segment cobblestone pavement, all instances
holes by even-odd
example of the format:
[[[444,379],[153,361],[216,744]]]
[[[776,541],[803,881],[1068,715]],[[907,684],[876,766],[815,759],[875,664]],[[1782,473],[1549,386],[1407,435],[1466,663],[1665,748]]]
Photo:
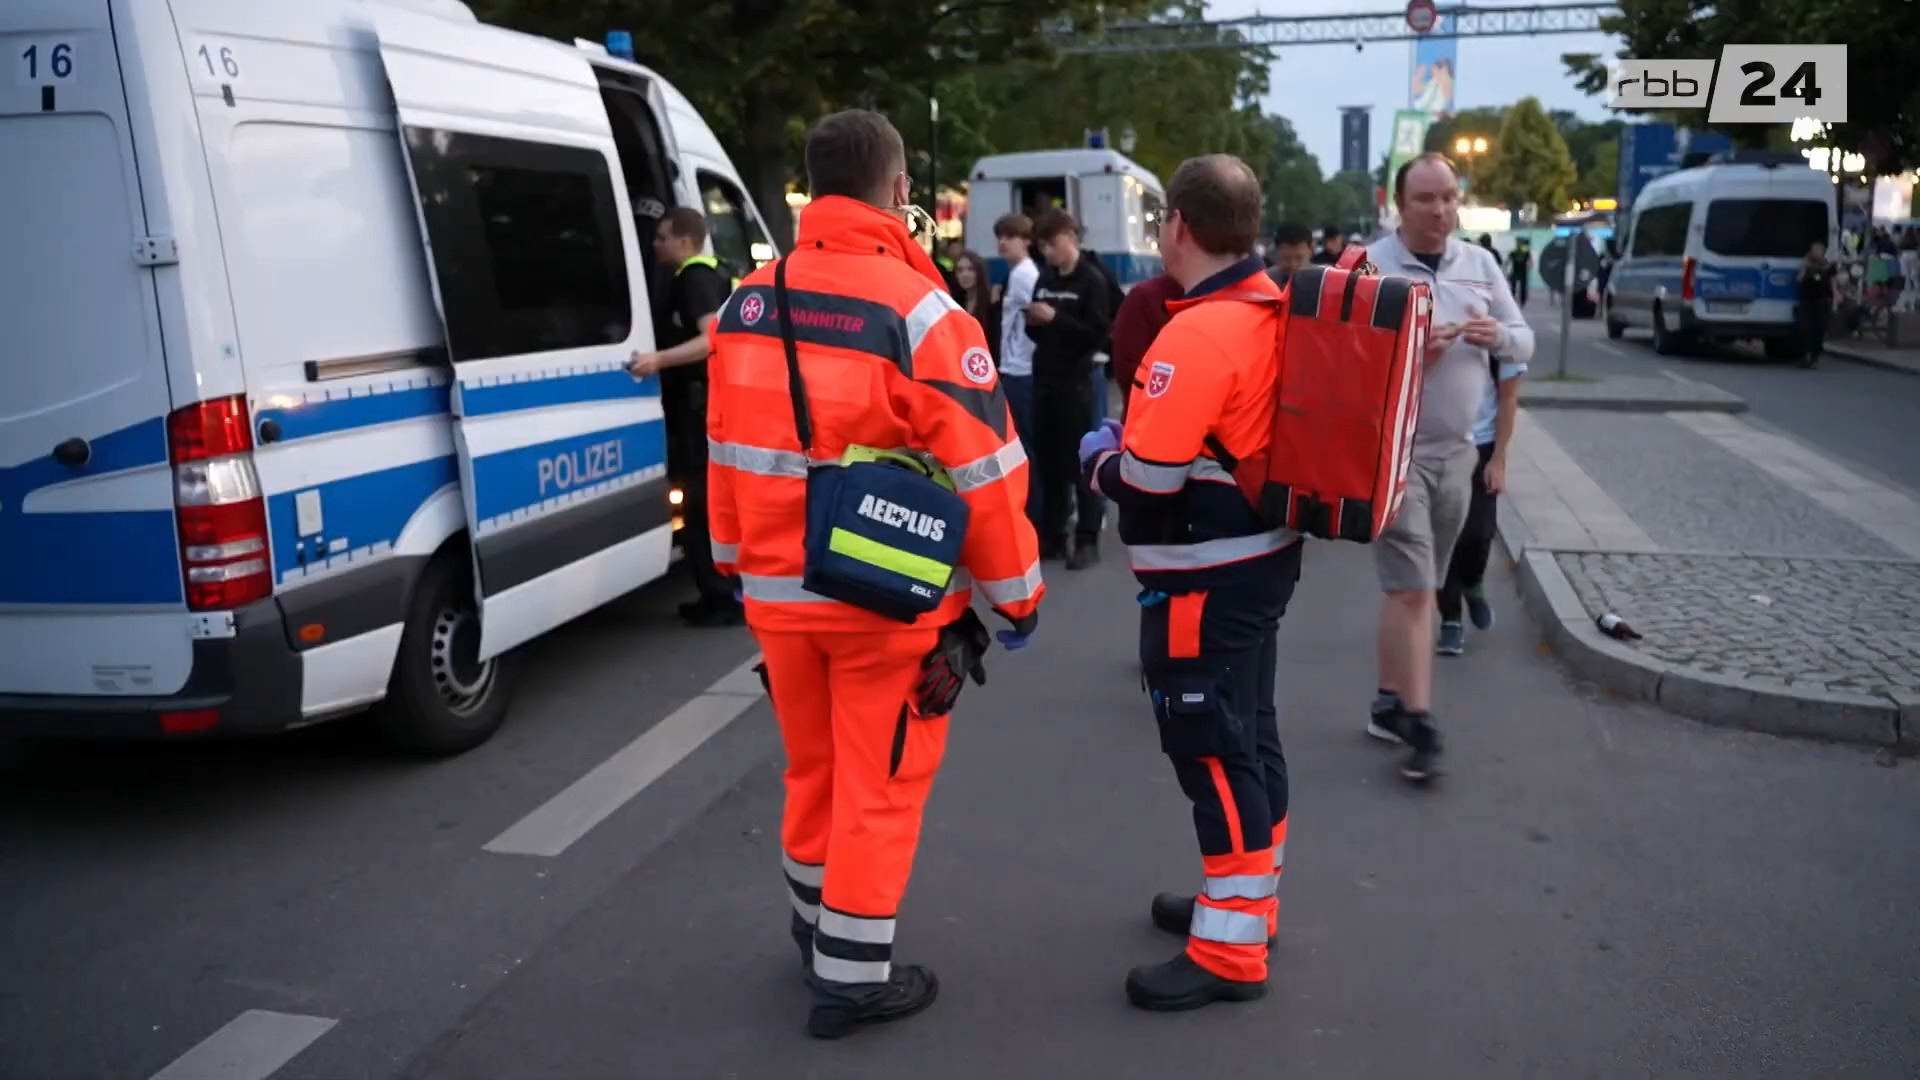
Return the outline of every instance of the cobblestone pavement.
[[[1585,472],[1662,548],[1680,551],[1900,557],[1902,553],[1852,521],[1838,515],[1739,456],[1692,431],[1667,415],[1634,415],[1593,411],[1539,410],[1533,416]]]
[[[1744,679],[1763,687],[1821,688],[1856,693],[1920,692],[1920,562],[1678,554],[1558,554],[1557,561],[1592,615],[1615,612],[1645,636],[1631,645],[1659,660]]]

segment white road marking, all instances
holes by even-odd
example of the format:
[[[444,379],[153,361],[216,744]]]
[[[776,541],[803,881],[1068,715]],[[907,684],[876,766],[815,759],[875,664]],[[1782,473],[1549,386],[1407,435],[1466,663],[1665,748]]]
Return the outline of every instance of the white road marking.
[[[1506,496],[1535,542],[1543,547],[1566,550],[1659,551],[1658,546],[1524,408],[1518,413],[1509,465]]]
[[[757,675],[750,669],[760,661],[756,655],[675,711],[484,846],[483,850],[497,854],[558,856],[705,743],[764,696]]]
[[[336,1025],[335,1019],[258,1010],[245,1011],[153,1076],[151,1080],[265,1080]]]
[[[1626,353],[1621,349],[1606,342],[1593,342],[1594,346],[1598,349],[1612,355],[1620,357],[1625,357]]]
[[[1920,558],[1920,503],[1784,436],[1762,430],[1728,414],[1688,413],[1669,414],[1669,418],[1727,449],[1820,504],[1850,520],[1909,557]]]

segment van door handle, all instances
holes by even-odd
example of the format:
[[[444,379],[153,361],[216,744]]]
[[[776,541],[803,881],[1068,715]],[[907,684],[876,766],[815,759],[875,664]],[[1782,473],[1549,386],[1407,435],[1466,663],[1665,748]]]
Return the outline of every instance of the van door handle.
[[[91,459],[91,448],[88,441],[78,437],[72,437],[58,444],[53,451],[53,457],[58,463],[74,468],[84,467]]]

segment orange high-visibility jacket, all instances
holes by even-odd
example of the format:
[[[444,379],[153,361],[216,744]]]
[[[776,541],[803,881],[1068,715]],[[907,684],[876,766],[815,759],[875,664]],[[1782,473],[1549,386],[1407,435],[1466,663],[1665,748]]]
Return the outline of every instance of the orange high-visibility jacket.
[[[1250,257],[1195,285],[1183,298],[1167,302],[1172,318],[1153,341],[1134,377],[1120,452],[1102,455],[1089,469],[1094,487],[1117,504],[1119,534],[1137,579],[1148,588],[1173,593],[1230,588],[1238,574],[1271,572],[1259,560],[1300,541],[1297,533],[1267,526],[1207,444],[1211,436],[1231,455],[1242,458],[1265,450],[1270,439],[1275,406],[1276,344],[1282,307],[1245,301],[1251,295],[1278,301],[1282,293],[1257,257]]]
[[[1036,534],[1024,511],[1029,485],[1026,461],[980,325],[950,297],[938,270],[897,218],[856,200],[825,196],[803,209],[795,252],[787,257],[789,303],[812,423],[814,461],[836,461],[849,445],[926,451],[949,470],[970,511],[961,562],[944,603],[917,624],[940,627],[961,615],[977,587],[994,609],[1015,620],[1033,614],[1043,593]],[[772,630],[894,630],[905,625],[802,589],[806,462],[797,437],[773,286],[773,264],[752,272],[726,302],[712,331],[708,366],[709,513],[715,563],[723,573],[739,575],[749,626]]]

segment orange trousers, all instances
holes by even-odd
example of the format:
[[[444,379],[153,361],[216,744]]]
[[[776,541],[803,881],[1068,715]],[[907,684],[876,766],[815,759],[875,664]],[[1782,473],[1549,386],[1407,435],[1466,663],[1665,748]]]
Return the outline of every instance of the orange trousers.
[[[889,978],[896,913],[910,877],[926,801],[945,748],[949,717],[922,718],[907,703],[920,676],[922,661],[937,643],[938,631],[916,629],[886,632],[801,632],[756,630],[787,755],[782,831],[783,863],[794,911],[795,937],[804,943],[810,927],[813,977],[831,984],[882,983]]]

